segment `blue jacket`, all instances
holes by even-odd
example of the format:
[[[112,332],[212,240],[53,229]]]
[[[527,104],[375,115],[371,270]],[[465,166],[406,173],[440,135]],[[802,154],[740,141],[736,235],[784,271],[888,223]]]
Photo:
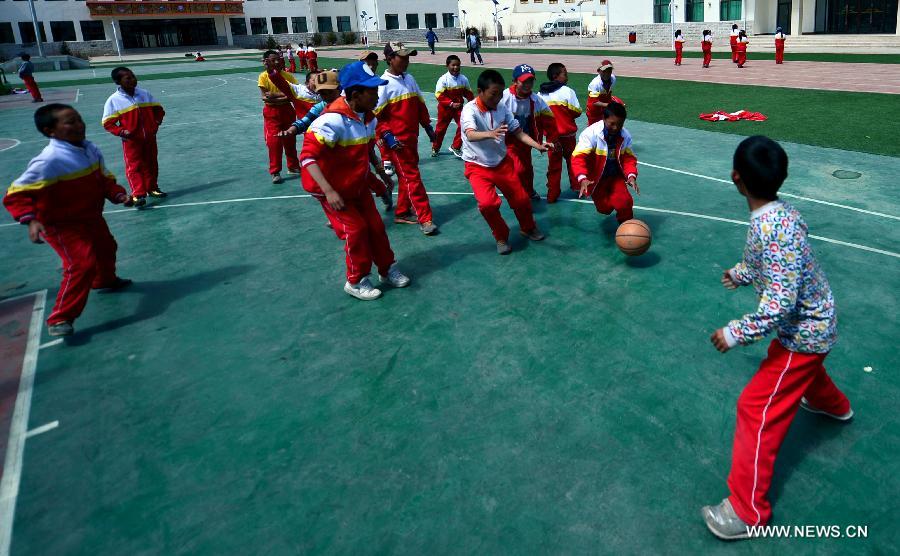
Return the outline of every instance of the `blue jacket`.
[[[429,44],[432,44],[436,42],[439,42],[436,33],[432,30],[433,31],[428,31],[425,36],[426,40]]]
[[[31,76],[34,72],[34,64],[30,61],[24,61],[17,72],[20,78],[27,76]]]

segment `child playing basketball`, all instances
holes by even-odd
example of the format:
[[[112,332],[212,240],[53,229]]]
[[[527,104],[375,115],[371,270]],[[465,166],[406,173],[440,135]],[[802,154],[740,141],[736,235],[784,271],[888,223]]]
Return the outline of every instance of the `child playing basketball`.
[[[459,57],[455,55],[449,55],[446,60],[447,72],[437,80],[435,96],[438,102],[438,119],[435,131],[435,137],[432,143],[432,157],[438,156],[446,132],[451,121],[455,121],[457,128],[449,151],[458,157],[462,157],[461,149],[462,145],[461,133],[459,127],[460,115],[464,102],[473,100],[474,96],[467,78],[461,74],[461,62]]]
[[[627,114],[625,107],[618,103],[612,102],[604,109],[604,119],[583,131],[573,154],[573,164],[580,186],[580,196],[592,198],[598,213],[608,215],[615,209],[617,221],[621,223],[633,218],[633,200],[626,187],[633,188],[636,194],[641,193],[637,184],[637,160],[632,150],[632,137],[624,127]]]
[[[373,263],[377,266],[381,282],[399,288],[408,286],[411,280],[396,268],[393,252],[381,218],[371,196],[369,182],[377,179],[369,170],[369,154],[374,147],[376,121],[372,111],[378,100],[378,87],[386,83],[364,70],[364,62],[355,62],[341,69],[340,82],[346,96],[337,98],[313,123],[306,135],[301,156],[303,169],[302,176],[303,187],[319,200],[338,237],[345,240],[347,276],[343,291],[361,300],[373,300],[381,296],[382,292],[371,284],[368,277]]]
[[[102,124],[107,131],[121,138],[128,182],[131,188],[133,205],[139,208],[146,204],[146,195],[163,199],[167,194],[158,187],[158,155],[156,135],[165,115],[162,106],[147,90],[137,87],[138,80],[133,72],[125,67],[116,67],[111,72],[112,79],[118,86],[117,91],[108,98],[104,106]]]
[[[574,190],[578,189],[577,180],[572,167],[572,156],[576,143],[577,124],[576,120],[582,113],[577,96],[574,90],[567,86],[568,76],[566,67],[561,62],[548,65],[547,74],[550,81],[541,85],[540,90],[540,96],[549,106],[553,113],[559,137],[557,143],[559,147],[548,152],[549,157],[547,175],[547,203],[555,203],[561,192],[561,174],[564,159],[567,165],[570,187]]]
[[[731,322],[711,335],[712,344],[723,354],[736,345],[747,345],[761,340],[774,331],[778,335],[770,344],[767,356],[737,400],[737,417],[728,486],[731,494],[718,505],[703,507],[702,514],[709,530],[719,538],[728,540],[749,538],[749,526],[765,526],[771,518],[771,507],[767,497],[779,448],[799,407],[844,422],[854,416],[848,399],[833,383],[822,364],[836,341],[835,305],[828,281],[809,245],[807,225],[795,208],[779,199],[777,193],[787,175],[788,161],[786,153],[775,141],[759,135],[743,140],[735,152],[731,177],[741,195],[746,198],[751,216],[743,260],[722,275],[722,284],[728,289],[752,285],[760,299],[757,310]]]
[[[505,83],[502,76],[494,70],[486,70],[479,76],[477,84],[478,94],[476,100],[465,105],[462,110],[461,123],[463,130],[463,159],[465,163],[465,176],[470,182],[480,211],[490,227],[497,244],[497,250],[500,255],[507,255],[512,251],[508,243],[509,228],[500,213],[501,201],[495,189],[499,189],[513,209],[519,222],[521,234],[534,241],[541,241],[545,238],[535,223],[529,197],[515,173],[513,162],[507,154],[506,138],[509,136],[527,146],[543,152],[548,151],[551,145],[538,143],[523,131],[519,122],[501,101],[504,93]]]
[[[616,76],[613,73],[614,66],[610,60],[603,60],[600,67],[597,68],[598,75],[589,83],[588,90],[588,98],[586,110],[588,125],[592,125],[602,119],[604,110],[609,103],[614,101],[624,105],[624,103],[617,97],[613,96],[613,88],[617,80]]]
[[[31,160],[26,170],[9,188],[3,199],[4,206],[19,223],[27,225],[29,238],[33,243],[42,243],[45,239],[63,260],[63,279],[54,307],[47,321],[49,335],[54,336],[67,336],[74,333],[73,323],[83,311],[91,289],[117,290],[132,283],[116,275],[116,243],[102,215],[105,200],[129,206],[132,202],[124,188],[117,184],[115,177],[106,168],[102,154],[96,146],[85,139],[85,124],[79,113],[70,106],[61,104],[49,104],[38,109],[34,115],[35,125],[41,133],[50,138],[50,142],[39,155]]]
[[[520,64],[513,69],[513,84],[504,92],[501,102],[517,121],[522,131],[537,143],[545,134],[551,147],[555,149],[559,131],[552,112],[543,98],[533,92],[535,80],[535,69],[528,64]],[[519,140],[512,134],[506,137],[509,156],[513,163],[517,177],[532,200],[540,200],[540,195],[534,190],[534,173],[532,161],[531,146]]]

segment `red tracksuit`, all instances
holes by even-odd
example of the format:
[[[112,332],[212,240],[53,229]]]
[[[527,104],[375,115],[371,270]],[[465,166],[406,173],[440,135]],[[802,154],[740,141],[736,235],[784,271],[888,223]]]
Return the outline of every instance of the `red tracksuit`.
[[[712,57],[712,41],[702,40],[701,42],[701,46],[703,53],[703,61],[702,63],[703,67],[709,67]]]
[[[617,219],[620,223],[633,218],[633,201],[626,185],[626,177],[638,175],[637,160],[632,150],[632,139],[629,132],[623,128],[615,140],[614,159],[618,166],[607,169],[607,165],[614,161],[608,161],[608,151],[609,147],[604,131],[604,124],[602,121],[588,127],[581,135],[573,156],[573,165],[579,181],[587,177],[593,184],[589,193],[599,213],[607,215],[615,210]]]
[[[429,125],[431,121],[428,110],[415,79],[408,72],[399,77],[387,71],[381,77],[389,83],[379,87],[379,98],[375,113],[377,117],[377,136],[382,137],[385,132],[390,131],[406,147],[381,151],[389,156],[397,173],[399,186],[395,215],[401,215],[413,210],[419,223],[424,224],[433,220],[433,216],[428,197],[419,169],[418,141],[419,127]]]
[[[102,122],[103,127],[112,134],[121,137],[127,177],[133,196],[140,197],[146,196],[149,192],[158,190],[158,159],[156,135],[165,115],[165,111],[149,92],[136,86],[133,97],[120,88],[106,100]],[[122,136],[127,130],[128,136]]]
[[[22,79],[28,91],[35,101],[42,101],[42,95],[37,84],[32,75],[27,75],[22,77]]]
[[[679,36],[674,42],[675,54],[675,65],[682,65],[683,53],[684,41],[683,37]]]
[[[451,121],[455,121],[457,129],[452,142],[451,147],[458,150],[462,147],[461,133],[459,128],[462,106],[466,100],[471,101],[475,98],[467,78],[461,74],[454,76],[447,72],[437,81],[435,94],[438,102],[438,119],[435,129],[435,139],[432,144],[432,148],[436,151],[440,150],[447,130]],[[450,104],[458,104],[458,108],[452,108]]]
[[[575,91],[568,86],[551,83],[542,84],[540,96],[548,105],[553,114],[558,134],[557,144],[560,148],[549,151],[547,178],[547,202],[552,203],[557,200],[561,192],[561,181],[563,162],[567,164],[570,189],[579,190],[572,164],[572,156],[576,143],[577,124],[576,120],[582,113]]]
[[[598,74],[591,81],[588,88],[588,96],[586,110],[585,109],[589,126],[603,119],[603,108],[595,106],[595,102],[601,102],[607,104],[612,102],[616,102],[625,106],[625,104],[620,98],[613,95],[613,91],[617,78],[614,74],[609,77],[611,77],[608,90],[602,82],[602,76]]]
[[[375,140],[375,114],[367,113],[363,122],[342,97],[331,104],[311,125],[305,136],[301,157],[303,167],[302,178],[303,188],[319,200],[338,238],[345,240],[347,279],[351,284],[356,284],[370,273],[373,261],[382,275],[386,275],[395,260],[384,225],[369,189],[383,190],[385,185],[372,183],[378,181],[370,169],[369,154]],[[340,195],[346,206],[338,212],[329,205],[321,189],[306,169],[312,163],[317,164],[328,181]]]
[[[738,63],[737,44],[738,46],[738,36],[734,30],[730,36],[730,44],[732,55],[732,60],[734,63]]]
[[[296,147],[296,140],[295,136],[279,137],[276,133],[288,129],[295,120],[296,110],[293,104],[264,104],[263,110],[264,124],[264,136],[267,147],[269,160],[269,174],[281,173],[282,167],[282,152],[287,160],[287,166],[290,171],[299,171],[300,167]],[[296,97],[281,90],[287,83],[275,83],[271,78],[268,71],[263,71],[258,77],[258,86],[272,93],[283,92],[293,101]],[[282,71],[279,75],[285,82],[297,84],[296,78],[292,74]]]
[[[297,55],[299,62],[300,70],[306,70],[308,66],[307,61],[307,50],[298,50]]]
[[[775,42],[775,58],[776,64],[783,64],[784,58],[785,43],[785,39],[776,37]]]
[[[24,224],[36,219],[47,229],[42,237],[60,256],[63,266],[63,277],[54,307],[47,320],[48,325],[74,321],[83,311],[91,288],[103,288],[116,282],[115,268],[117,244],[110,233],[102,214],[105,199],[120,203],[128,197],[125,189],[116,184],[115,177],[106,169],[102,155],[97,147],[87,140],[80,146],[51,138],[49,145],[31,161],[26,172],[12,184],[3,199],[4,205],[16,220]]]
[[[524,131],[537,142],[543,136],[547,137],[548,142],[555,143],[559,140],[559,134],[553,113],[548,105],[539,95],[532,93],[528,99],[518,99],[515,92],[515,84],[503,92],[503,97],[501,101],[520,123]],[[531,148],[508,133],[506,140],[509,157],[513,162],[517,176],[525,191],[531,196],[535,196],[534,181],[534,173]],[[526,100],[528,104],[527,114],[517,113],[521,100]]]
[[[317,59],[318,55],[315,49],[307,52],[306,58],[308,66],[310,72],[318,71]]]
[[[738,67],[741,68],[744,66],[747,60],[747,50],[748,42],[744,40],[745,41],[739,41],[736,47],[737,51],[737,59]]]

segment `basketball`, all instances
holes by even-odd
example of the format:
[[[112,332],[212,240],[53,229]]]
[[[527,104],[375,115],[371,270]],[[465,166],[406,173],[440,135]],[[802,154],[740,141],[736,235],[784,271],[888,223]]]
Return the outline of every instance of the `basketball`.
[[[616,235],[616,243],[621,252],[629,256],[639,256],[646,252],[650,247],[652,238],[651,231],[648,225],[642,221],[636,219],[632,219],[622,223],[617,230]]]

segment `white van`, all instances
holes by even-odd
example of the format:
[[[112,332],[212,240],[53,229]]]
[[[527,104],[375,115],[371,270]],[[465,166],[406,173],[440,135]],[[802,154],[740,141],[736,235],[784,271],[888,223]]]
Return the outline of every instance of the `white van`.
[[[548,36],[552,37],[558,35],[577,35],[582,33],[582,27],[580,19],[560,18],[552,21],[546,22],[540,32],[541,36]]]

